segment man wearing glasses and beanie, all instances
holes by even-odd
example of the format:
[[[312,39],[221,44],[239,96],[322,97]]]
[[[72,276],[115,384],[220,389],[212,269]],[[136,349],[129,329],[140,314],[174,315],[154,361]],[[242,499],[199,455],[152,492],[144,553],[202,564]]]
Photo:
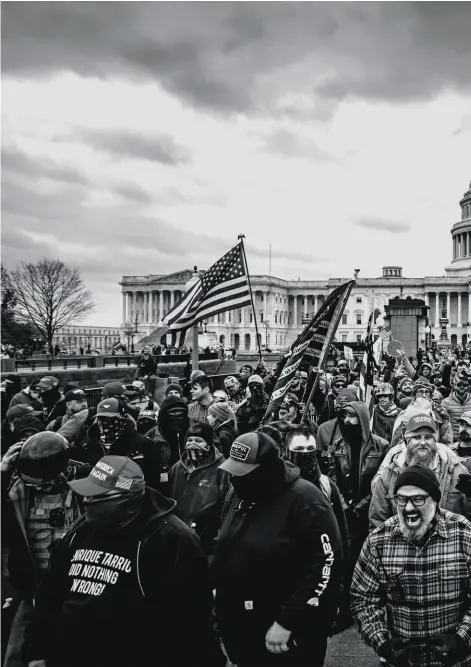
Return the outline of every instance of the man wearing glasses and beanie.
[[[372,532],[366,540],[355,568],[351,590],[351,607],[362,637],[390,665],[416,667],[441,667],[446,664],[467,667],[471,664],[471,608],[469,592],[469,583],[471,575],[471,523],[463,517],[440,507],[441,494],[439,481],[430,468],[419,465],[410,465],[398,476],[394,484],[393,492],[398,513]],[[386,618],[383,612],[385,605],[387,610]]]

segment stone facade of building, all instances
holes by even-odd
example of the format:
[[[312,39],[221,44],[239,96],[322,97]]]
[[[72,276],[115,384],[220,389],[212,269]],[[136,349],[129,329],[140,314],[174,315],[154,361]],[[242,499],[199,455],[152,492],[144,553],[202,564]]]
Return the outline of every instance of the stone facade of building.
[[[58,345],[62,348],[70,352],[76,351],[78,353],[80,348],[86,350],[90,347],[91,350],[98,350],[103,353],[109,352],[114,345],[122,340],[122,331],[120,327],[104,327],[80,325],[64,327],[60,329],[53,341],[53,345]]]
[[[346,306],[337,334],[337,340],[347,343],[364,339],[369,314],[375,310],[376,327],[380,326],[385,306],[391,298],[423,298],[429,307],[429,324],[437,340],[440,332],[439,320],[442,308],[446,308],[449,320],[448,334],[453,344],[466,343],[471,332],[470,292],[471,274],[471,185],[461,201],[462,219],[452,227],[453,259],[444,276],[412,278],[402,276],[402,266],[384,266],[380,277],[372,278],[359,277]],[[266,275],[250,276],[261,343],[272,349],[285,350],[302,330],[304,321],[312,316],[335,287],[350,279],[346,277],[323,280],[306,280],[290,281]],[[121,282],[123,301],[122,321],[137,322],[137,328],[142,337],[151,333],[157,325],[184,293],[185,286],[193,274],[190,269],[169,275],[124,276]],[[212,317],[206,323],[207,333],[214,333],[226,347],[235,347],[242,351],[256,350],[256,333],[252,308],[246,307]]]

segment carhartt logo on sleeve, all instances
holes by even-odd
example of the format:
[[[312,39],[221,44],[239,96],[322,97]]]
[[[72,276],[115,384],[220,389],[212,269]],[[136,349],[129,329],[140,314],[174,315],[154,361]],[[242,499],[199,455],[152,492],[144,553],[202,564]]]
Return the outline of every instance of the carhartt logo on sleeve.
[[[250,448],[243,444],[237,442],[233,442],[230,452],[230,457],[234,459],[246,462],[250,452]]]

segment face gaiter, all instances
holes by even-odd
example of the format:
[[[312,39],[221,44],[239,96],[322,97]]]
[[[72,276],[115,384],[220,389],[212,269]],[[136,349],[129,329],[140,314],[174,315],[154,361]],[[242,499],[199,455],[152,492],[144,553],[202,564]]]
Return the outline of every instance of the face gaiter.
[[[301,475],[302,478],[313,483],[317,483],[320,473],[317,463],[316,454],[315,452],[289,452],[288,458],[291,463],[300,469]]]
[[[114,417],[98,417],[97,421],[100,432],[100,440],[102,445],[107,449],[114,443],[125,430],[127,423],[126,415],[117,415]]]
[[[207,443],[195,444],[197,443],[193,443],[185,447],[188,457],[189,463],[193,468],[200,466],[208,461],[212,453],[210,447]]]
[[[138,516],[142,507],[144,498],[144,489],[135,492],[137,493],[122,493],[97,499],[85,498],[83,502],[86,520],[87,523],[97,530],[106,531],[113,531],[122,529]]]
[[[281,483],[284,477],[285,467],[283,460],[277,457],[272,460],[266,461],[251,472],[243,476],[232,476],[231,481],[238,497],[242,502],[256,503],[264,500],[274,493]]]

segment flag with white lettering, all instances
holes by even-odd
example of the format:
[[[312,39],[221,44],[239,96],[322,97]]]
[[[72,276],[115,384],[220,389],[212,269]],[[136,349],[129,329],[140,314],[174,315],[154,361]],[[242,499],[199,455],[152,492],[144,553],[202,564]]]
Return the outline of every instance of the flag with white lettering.
[[[375,361],[374,357],[372,333],[373,323],[373,313],[369,316],[366,339],[366,347],[360,369],[359,397],[361,401],[365,402],[368,408],[370,416],[371,417],[373,413],[374,401],[374,379]]]
[[[275,412],[280,406],[290,387],[295,374],[303,360],[314,366],[318,364],[321,353],[325,345],[330,345],[334,337],[337,326],[330,326],[334,319],[334,315],[339,316],[338,308],[352,288],[354,281],[350,281],[341,285],[330,294],[309,323],[293,344],[285,356],[284,363],[271,397],[264,419]]]

